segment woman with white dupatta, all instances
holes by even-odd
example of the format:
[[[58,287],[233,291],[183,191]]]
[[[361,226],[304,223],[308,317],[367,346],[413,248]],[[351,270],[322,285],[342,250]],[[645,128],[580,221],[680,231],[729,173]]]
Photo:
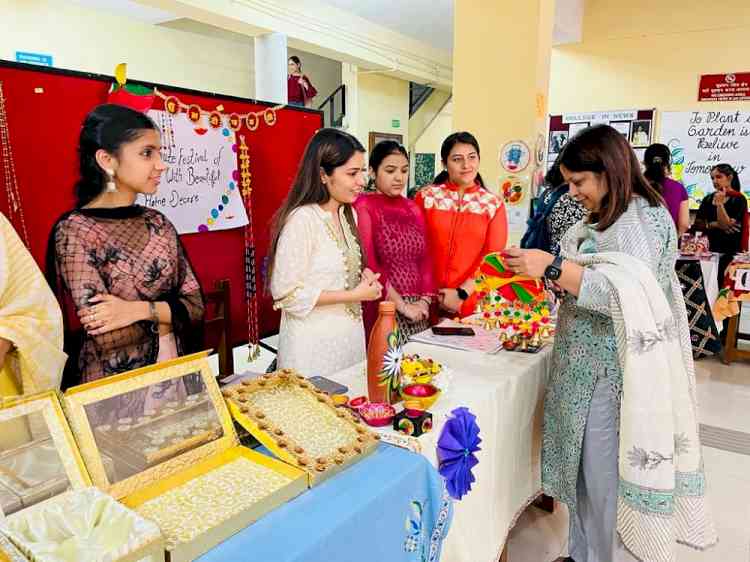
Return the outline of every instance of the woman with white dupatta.
[[[542,466],[543,491],[568,505],[570,514],[569,559],[578,562],[675,562],[678,542],[702,550],[718,541],[706,499],[706,487],[698,428],[694,373],[685,305],[674,269],[677,251],[676,230],[660,195],[642,175],[637,158],[625,139],[613,128],[603,125],[589,128],[569,141],[560,156],[560,169],[570,188],[570,195],[590,210],[589,218],[572,227],[561,241],[561,258],[539,250],[507,249],[508,263],[515,273],[551,279],[565,291],[560,307],[552,364],[545,402]]]

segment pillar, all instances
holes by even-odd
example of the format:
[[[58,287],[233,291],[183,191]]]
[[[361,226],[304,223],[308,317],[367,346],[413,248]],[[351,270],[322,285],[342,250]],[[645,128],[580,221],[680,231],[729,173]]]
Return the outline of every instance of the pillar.
[[[495,191],[507,180],[522,183],[525,197],[517,204],[507,206],[512,242],[516,242],[524,231],[533,184],[545,170],[544,162],[538,163],[536,156],[537,148],[546,156],[547,104],[550,62],[554,22],[554,0],[454,0],[453,121],[454,130],[466,130],[477,136],[482,152],[481,172],[486,184]],[[506,170],[500,163],[500,150],[511,141],[522,141],[529,148],[529,164],[522,170]]]
[[[258,100],[281,104],[286,104],[288,100],[287,89],[287,35],[280,33],[270,33],[254,37],[255,84],[255,96]]]

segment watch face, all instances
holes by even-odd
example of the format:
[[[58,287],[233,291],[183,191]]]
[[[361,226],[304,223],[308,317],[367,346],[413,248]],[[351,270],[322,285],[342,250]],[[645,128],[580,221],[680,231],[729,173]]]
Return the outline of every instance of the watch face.
[[[550,280],[555,280],[559,279],[562,270],[555,266],[549,265],[545,271],[545,277]]]

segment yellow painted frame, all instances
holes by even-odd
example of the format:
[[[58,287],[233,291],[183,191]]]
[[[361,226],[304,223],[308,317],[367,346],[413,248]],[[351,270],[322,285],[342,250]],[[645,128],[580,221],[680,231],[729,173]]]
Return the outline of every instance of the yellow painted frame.
[[[50,390],[36,394],[5,399],[0,404],[0,422],[31,414],[41,414],[46,424],[53,442],[59,455],[72,488],[77,489],[88,487],[92,482],[65,415],[57,391]]]
[[[86,466],[95,485],[119,499],[151,485],[160,482],[209,458],[222,453],[238,445],[238,440],[231,417],[207,359],[208,350],[109,377],[71,388],[65,393],[63,404]],[[205,385],[207,393],[215,409],[223,431],[222,437],[118,482],[109,482],[99,449],[96,444],[84,407],[89,404],[186,375],[199,373]]]

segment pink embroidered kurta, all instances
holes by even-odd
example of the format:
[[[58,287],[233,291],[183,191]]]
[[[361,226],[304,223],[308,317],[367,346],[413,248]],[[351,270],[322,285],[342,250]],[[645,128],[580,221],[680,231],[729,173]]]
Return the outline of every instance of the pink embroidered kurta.
[[[376,273],[380,274],[380,280],[384,287],[391,286],[405,300],[413,302],[421,297],[432,297],[436,292],[428,247],[424,215],[414,202],[404,197],[391,197],[375,192],[360,196],[354,204],[357,213],[360,236],[367,266]],[[367,337],[376,319],[379,301],[364,303],[364,320]],[[426,328],[425,321],[416,326],[399,314],[399,327],[405,337]]]

